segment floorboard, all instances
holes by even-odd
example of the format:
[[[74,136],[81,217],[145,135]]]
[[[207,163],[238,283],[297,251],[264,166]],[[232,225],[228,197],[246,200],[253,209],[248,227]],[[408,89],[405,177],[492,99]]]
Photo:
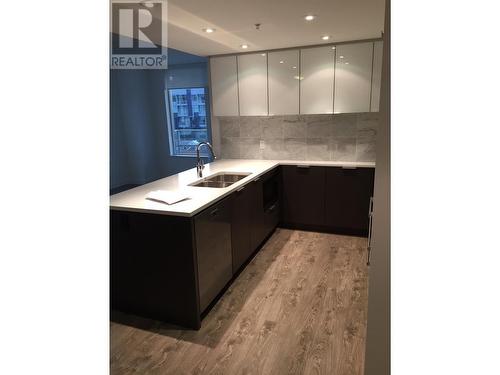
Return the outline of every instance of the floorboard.
[[[248,265],[205,318],[199,331],[185,330],[158,322],[116,313],[111,324],[111,375],[142,374],[308,374],[363,375],[363,370],[367,312],[367,299],[368,277],[366,262],[366,238],[284,229],[278,228],[254,259]]]

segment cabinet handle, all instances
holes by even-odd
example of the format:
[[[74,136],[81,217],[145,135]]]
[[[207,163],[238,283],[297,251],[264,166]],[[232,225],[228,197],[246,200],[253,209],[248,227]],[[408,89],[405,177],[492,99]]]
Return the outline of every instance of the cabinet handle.
[[[245,188],[245,186],[242,187],[238,189],[237,188],[237,192],[240,192],[244,190]]]
[[[254,179],[253,182],[258,182],[260,179],[260,177],[258,177]]]
[[[371,217],[373,213],[373,197],[370,197],[369,204],[368,216]]]
[[[216,208],[210,212],[210,215],[213,217],[217,216],[218,212],[218,208]]]
[[[310,167],[310,165],[296,165],[297,168],[305,169],[309,169]]]
[[[354,169],[358,169],[357,168],[356,166],[342,166],[342,169],[352,169],[350,170]]]
[[[276,207],[276,204],[274,204],[270,206],[267,210],[268,213],[274,211]]]
[[[368,215],[369,219],[368,238],[367,253],[367,266],[371,265],[370,264],[371,248],[372,229],[373,209],[373,197],[370,197],[369,207],[369,211]]]

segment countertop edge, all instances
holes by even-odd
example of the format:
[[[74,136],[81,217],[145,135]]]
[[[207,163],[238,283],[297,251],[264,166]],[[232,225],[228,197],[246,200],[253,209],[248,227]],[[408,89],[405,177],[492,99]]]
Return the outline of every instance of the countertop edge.
[[[192,217],[196,215],[207,208],[220,201],[239,189],[254,181],[258,178],[270,171],[280,166],[280,164],[275,164],[268,167],[259,173],[255,174],[253,178],[241,184],[234,184],[226,189],[229,189],[216,198],[204,204],[195,210],[188,212],[169,211],[163,210],[157,210],[145,208],[130,207],[116,206],[110,205],[111,210],[116,211],[135,212],[153,214],[157,214],[170,216],[187,217]]]
[[[234,184],[226,189],[229,189],[191,212],[185,212],[162,210],[158,209],[120,206],[111,204],[109,206],[111,211],[132,212],[161,215],[183,217],[189,218],[193,217],[202,211],[225,198],[239,189],[240,189],[266,173],[282,165],[300,165],[332,167],[359,168],[375,168],[375,162],[339,162],[317,161],[278,160],[267,160],[273,164],[265,168],[250,179],[241,184]],[[222,159],[226,160],[257,161],[250,159]],[[164,178],[172,177],[170,175]],[[127,193],[125,192],[119,193],[120,194]]]

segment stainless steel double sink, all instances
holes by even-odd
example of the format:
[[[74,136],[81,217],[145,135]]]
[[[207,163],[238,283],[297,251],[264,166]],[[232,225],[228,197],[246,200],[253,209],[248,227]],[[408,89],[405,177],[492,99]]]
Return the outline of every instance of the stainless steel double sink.
[[[252,173],[242,172],[235,173],[231,172],[220,172],[189,184],[189,186],[200,187],[225,188],[237,182],[250,175]]]

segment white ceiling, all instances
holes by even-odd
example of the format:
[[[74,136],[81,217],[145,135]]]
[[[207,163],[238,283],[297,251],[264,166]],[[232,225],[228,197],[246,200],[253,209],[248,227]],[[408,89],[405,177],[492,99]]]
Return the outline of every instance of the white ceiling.
[[[385,0],[168,0],[168,47],[202,56],[257,50],[261,50],[374,38],[380,37],[383,30]],[[313,14],[318,17],[312,22],[307,22],[303,19],[306,14]],[[208,34],[201,30],[206,27],[215,27],[216,32]],[[323,34],[332,37],[327,42],[320,39]],[[245,50],[240,48],[240,44],[248,44],[249,48]],[[260,31],[255,29],[254,23],[261,23]]]

